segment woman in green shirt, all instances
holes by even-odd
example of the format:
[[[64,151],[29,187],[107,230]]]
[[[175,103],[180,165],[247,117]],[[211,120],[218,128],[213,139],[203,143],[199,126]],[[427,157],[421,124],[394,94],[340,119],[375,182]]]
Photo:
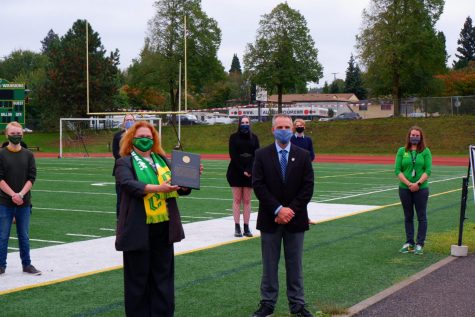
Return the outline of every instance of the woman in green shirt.
[[[400,250],[401,253],[413,252],[417,255],[422,255],[427,229],[427,219],[426,212],[429,193],[428,184],[428,179],[431,173],[432,157],[430,150],[425,146],[424,135],[421,128],[414,126],[409,131],[406,138],[406,146],[398,149],[395,162],[395,172],[400,181],[399,188],[399,195],[404,212],[405,222],[406,241]],[[414,206],[416,210],[418,222],[417,243],[414,240]]]

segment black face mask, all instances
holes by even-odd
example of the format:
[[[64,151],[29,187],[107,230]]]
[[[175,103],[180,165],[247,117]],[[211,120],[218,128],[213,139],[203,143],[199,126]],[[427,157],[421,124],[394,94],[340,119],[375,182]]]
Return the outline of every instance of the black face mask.
[[[297,127],[295,130],[298,132],[296,133],[300,133],[304,132],[305,128],[303,127]]]
[[[22,135],[8,135],[8,139],[12,144],[16,145],[20,143],[22,139]]]

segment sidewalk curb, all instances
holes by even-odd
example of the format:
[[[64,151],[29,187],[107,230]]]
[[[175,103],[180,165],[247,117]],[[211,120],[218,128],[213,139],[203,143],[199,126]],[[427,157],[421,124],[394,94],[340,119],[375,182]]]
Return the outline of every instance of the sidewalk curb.
[[[415,282],[429,274],[435,271],[457,259],[459,259],[456,257],[449,256],[435,263],[423,270],[411,276],[405,280],[398,283],[363,301],[349,308],[347,314],[341,315],[332,315],[335,317],[350,317],[364,310],[389,296],[409,285]]]

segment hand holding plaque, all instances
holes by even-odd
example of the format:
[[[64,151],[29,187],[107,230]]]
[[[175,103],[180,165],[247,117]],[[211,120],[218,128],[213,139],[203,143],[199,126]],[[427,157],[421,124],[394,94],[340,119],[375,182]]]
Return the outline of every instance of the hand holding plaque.
[[[187,152],[177,151],[172,151],[171,168],[172,179],[171,182],[172,185],[177,185],[181,187],[191,188],[196,189],[200,189],[200,171],[201,159],[200,155]]]

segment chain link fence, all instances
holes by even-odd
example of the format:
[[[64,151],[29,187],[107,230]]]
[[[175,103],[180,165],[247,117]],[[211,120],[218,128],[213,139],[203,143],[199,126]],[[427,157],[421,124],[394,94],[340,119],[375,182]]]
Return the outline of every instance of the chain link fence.
[[[466,114],[475,115],[475,95],[470,96],[462,96],[440,97],[423,97],[421,98],[417,97],[401,99],[400,106],[400,112],[401,116],[412,117],[450,116],[455,115],[468,115]],[[393,104],[392,100],[380,100],[369,100],[373,104],[378,104],[382,107],[386,106],[391,109]]]

